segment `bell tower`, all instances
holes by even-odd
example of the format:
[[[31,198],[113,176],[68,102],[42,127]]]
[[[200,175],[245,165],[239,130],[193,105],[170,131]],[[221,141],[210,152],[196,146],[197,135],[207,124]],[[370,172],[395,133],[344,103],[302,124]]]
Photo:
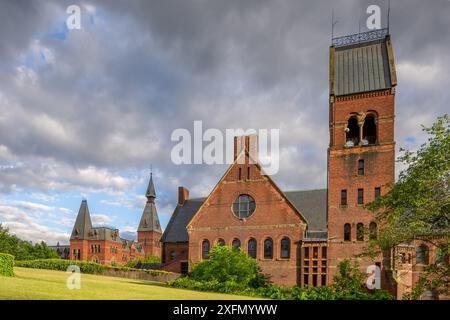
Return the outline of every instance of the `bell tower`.
[[[138,236],[138,242],[144,247],[145,257],[154,256],[161,257],[161,243],[160,241],[162,233],[158,216],[155,203],[156,195],[155,188],[153,182],[152,174],[151,172],[148,187],[146,193],[147,200],[139,225],[137,232]]]
[[[389,185],[395,178],[395,150],[394,131],[396,74],[391,39],[387,29],[382,29],[334,39],[330,48],[329,101],[329,122],[330,142],[328,150],[328,226],[330,246],[330,280],[336,272],[336,266],[342,259],[356,255],[361,252],[370,237],[376,237],[377,227],[374,214],[364,209],[363,205],[372,201],[378,196],[386,193]],[[382,265],[382,258],[378,257],[375,261],[361,261],[361,268],[365,271],[368,265],[373,264]]]

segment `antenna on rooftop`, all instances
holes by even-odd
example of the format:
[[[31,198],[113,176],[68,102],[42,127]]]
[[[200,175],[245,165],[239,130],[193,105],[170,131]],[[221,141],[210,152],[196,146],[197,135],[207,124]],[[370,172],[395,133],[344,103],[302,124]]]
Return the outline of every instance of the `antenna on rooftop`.
[[[388,6],[387,21],[387,31],[389,35],[390,31],[389,33],[390,27],[390,0],[388,0]]]
[[[334,8],[332,8],[332,13],[331,26],[331,28],[332,26],[331,39],[333,43],[334,33],[334,26],[338,23],[337,19],[335,22],[334,17]]]

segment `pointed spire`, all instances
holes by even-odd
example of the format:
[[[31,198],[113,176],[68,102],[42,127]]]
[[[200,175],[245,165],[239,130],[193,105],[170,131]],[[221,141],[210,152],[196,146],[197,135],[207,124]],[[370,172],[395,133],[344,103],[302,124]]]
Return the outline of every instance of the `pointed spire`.
[[[155,189],[154,186],[152,176],[152,171],[150,174],[150,178],[148,186],[146,193],[146,196],[148,200],[148,202],[154,202],[154,200],[156,197]]]
[[[146,194],[147,199],[148,199],[143,212],[138,229],[138,231],[153,231],[161,233],[161,229],[159,219],[156,208],[155,201],[156,195],[155,188],[153,183],[152,172],[150,174],[150,178]]]
[[[92,228],[92,224],[88,207],[87,202],[88,201],[84,199],[81,203],[80,207],[75,223],[71,236],[71,239],[84,239],[88,238],[89,233]]]

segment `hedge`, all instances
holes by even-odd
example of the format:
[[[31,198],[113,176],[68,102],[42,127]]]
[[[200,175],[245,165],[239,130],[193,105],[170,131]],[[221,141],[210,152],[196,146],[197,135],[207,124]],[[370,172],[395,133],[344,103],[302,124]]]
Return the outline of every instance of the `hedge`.
[[[0,275],[5,276],[11,277],[14,276],[13,268],[14,266],[14,256],[9,254],[4,253],[0,253]]]
[[[96,263],[90,262],[72,260],[52,259],[41,259],[37,260],[16,261],[15,266],[20,267],[40,269],[57,270],[62,271],[66,271],[70,265],[75,265],[79,267],[81,273],[90,274],[100,274],[104,271],[110,270],[125,271],[138,271],[145,272],[153,276],[156,276],[166,274],[171,274],[171,272],[160,270],[146,270],[126,267],[101,265]]]
[[[301,288],[297,286],[291,287],[282,287],[274,285],[270,285],[265,287],[255,288],[246,287],[239,283],[231,281],[220,282],[216,281],[197,281],[187,277],[182,277],[168,283],[171,287],[200,291],[215,292],[240,295],[253,296],[279,300],[346,300],[350,299],[369,300],[394,300],[393,296],[383,290],[376,290],[375,293],[360,293],[359,295],[347,296],[334,292],[330,286],[314,287],[309,287]]]

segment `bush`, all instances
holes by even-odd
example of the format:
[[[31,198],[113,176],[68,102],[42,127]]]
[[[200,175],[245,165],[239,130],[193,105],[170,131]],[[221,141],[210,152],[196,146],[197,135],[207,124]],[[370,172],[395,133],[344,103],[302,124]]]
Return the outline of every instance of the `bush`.
[[[14,276],[13,268],[14,264],[14,256],[4,253],[0,253],[0,275],[7,276],[9,277]]]
[[[126,265],[126,267],[141,269],[148,269],[149,266],[156,265],[160,265],[161,263],[161,257],[151,256],[149,256],[149,257],[141,259],[137,259],[129,261]]]
[[[101,265],[96,263],[90,262],[73,260],[51,259],[42,259],[38,260],[33,260],[17,261],[14,266],[20,267],[40,269],[56,270],[61,271],[66,271],[70,265],[76,265],[80,268],[80,272],[86,274],[100,274],[104,271],[110,270],[125,271],[138,271],[145,272],[151,275],[155,276],[163,274],[170,274],[171,272],[160,270],[148,270],[138,269],[120,266],[113,266]]]
[[[190,276],[193,280],[207,282],[216,281],[220,283],[230,283],[237,284],[244,288],[255,288],[264,287],[269,284],[269,277],[263,274],[256,260],[248,256],[241,250],[237,250],[227,246],[216,245],[212,249],[208,260],[205,260],[195,265]]]
[[[231,255],[229,250],[219,248],[212,251],[210,260],[202,262],[195,266],[191,276],[177,279],[168,284],[173,287],[201,291],[205,291],[252,296],[257,296],[266,298],[280,300],[388,300],[392,300],[395,298],[384,290],[376,290],[372,292],[368,291],[364,284],[365,275],[361,273],[357,264],[351,265],[349,261],[345,260],[339,264],[339,273],[335,276],[333,284],[329,286],[301,288],[297,286],[291,287],[283,287],[269,284],[261,280],[262,285],[256,287],[252,286],[254,278],[248,276],[236,275],[237,271],[226,262],[234,261],[230,256],[234,257],[240,262],[245,261],[237,251],[232,249]],[[251,268],[242,268],[245,270],[251,270]],[[260,274],[263,280],[267,278]],[[249,278],[253,280],[243,281]],[[252,258],[248,258],[255,262]],[[229,260],[224,259],[228,257]]]

